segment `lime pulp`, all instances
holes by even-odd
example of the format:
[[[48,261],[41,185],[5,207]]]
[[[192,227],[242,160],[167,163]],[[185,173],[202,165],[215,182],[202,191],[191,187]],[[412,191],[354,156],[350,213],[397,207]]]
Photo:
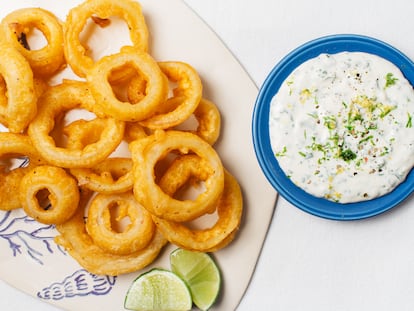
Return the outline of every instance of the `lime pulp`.
[[[154,269],[140,275],[131,285],[126,295],[124,306],[126,309],[138,311],[144,310],[149,311],[153,310],[174,311],[184,311],[191,310],[192,306],[192,300],[190,291],[184,281],[173,272],[167,270],[154,268]]]
[[[171,270],[184,280],[190,290],[193,302],[200,310],[208,310],[213,305],[217,298],[220,290],[221,282],[221,277],[219,269],[213,259],[209,254],[201,252],[197,252],[181,249],[177,249],[170,254]]]

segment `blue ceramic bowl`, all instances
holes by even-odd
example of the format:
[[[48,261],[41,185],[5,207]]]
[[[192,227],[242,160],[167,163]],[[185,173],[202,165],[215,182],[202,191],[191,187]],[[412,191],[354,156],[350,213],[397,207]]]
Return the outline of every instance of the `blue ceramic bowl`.
[[[414,64],[407,56],[388,44],[373,38],[359,35],[345,35],[327,36],[311,41],[295,49],[278,63],[269,74],[258,94],[253,114],[252,125],[253,143],[258,161],[266,177],[280,195],[292,204],[308,213],[328,219],[341,220],[351,220],[367,218],[384,212],[396,206],[410,195],[414,186],[414,169],[410,172],[405,181],[391,192],[385,195],[371,200],[345,204],[337,203],[310,195],[295,185],[286,176],[280,167],[271,147],[269,132],[269,113],[271,100],[278,90],[282,83],[295,68],[305,61],[324,53],[332,54],[345,51],[356,52],[365,52],[377,55],[394,63],[402,72],[412,85],[414,85]]]

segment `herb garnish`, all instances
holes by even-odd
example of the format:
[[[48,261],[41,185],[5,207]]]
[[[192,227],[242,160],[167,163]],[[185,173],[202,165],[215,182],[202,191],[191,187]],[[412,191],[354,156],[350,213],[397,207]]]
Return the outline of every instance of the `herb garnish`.
[[[351,150],[350,149],[346,149],[346,150],[341,151],[340,156],[344,161],[348,161],[356,159],[357,155]]]
[[[286,156],[287,151],[287,147],[285,145],[282,150],[282,151],[276,153],[275,156],[278,157]]]
[[[411,114],[407,113],[408,119],[406,124],[406,128],[412,128],[412,118]]]
[[[392,73],[387,73],[385,78],[386,80],[385,88],[386,88],[395,84],[398,79],[399,78],[395,78]]]

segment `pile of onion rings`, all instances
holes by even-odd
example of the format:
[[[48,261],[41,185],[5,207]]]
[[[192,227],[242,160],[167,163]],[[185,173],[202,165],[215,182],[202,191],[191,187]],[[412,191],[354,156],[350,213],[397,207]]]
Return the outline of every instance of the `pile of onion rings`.
[[[38,8],[23,8],[10,13],[0,23],[0,47],[4,53],[0,63],[0,123],[7,131],[0,133],[0,209],[7,210],[22,208],[27,215],[42,223],[55,225],[58,233],[54,241],[63,247],[89,272],[97,274],[117,275],[141,269],[153,262],[167,242],[190,250],[212,252],[227,246],[235,237],[239,229],[243,211],[242,191],[236,179],[224,166],[214,145],[219,138],[221,129],[221,118],[218,106],[203,96],[203,84],[195,68],[185,62],[156,60],[150,53],[149,32],[140,4],[132,0],[87,0],[69,11],[65,21],[60,21],[52,12]],[[131,45],[125,45],[116,52],[96,60],[92,59],[87,52],[95,47],[83,44],[80,34],[89,20],[105,28],[114,16],[123,19],[130,30]],[[45,36],[47,44],[39,49],[31,49],[29,35],[35,28]],[[65,70],[69,70],[76,78],[63,80],[56,84],[50,82]]]

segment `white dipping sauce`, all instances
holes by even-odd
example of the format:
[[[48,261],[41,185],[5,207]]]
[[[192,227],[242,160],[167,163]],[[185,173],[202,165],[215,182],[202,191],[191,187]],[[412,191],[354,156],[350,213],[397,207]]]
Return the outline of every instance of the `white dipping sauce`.
[[[285,173],[295,184],[314,196],[323,197],[336,202],[345,203],[368,200],[388,193],[404,180],[414,164],[414,89],[396,66],[384,59],[372,54],[357,52],[343,52],[336,54],[323,54],[307,61],[295,69],[283,83],[271,103],[269,125],[270,137],[273,150],[280,166]]]

